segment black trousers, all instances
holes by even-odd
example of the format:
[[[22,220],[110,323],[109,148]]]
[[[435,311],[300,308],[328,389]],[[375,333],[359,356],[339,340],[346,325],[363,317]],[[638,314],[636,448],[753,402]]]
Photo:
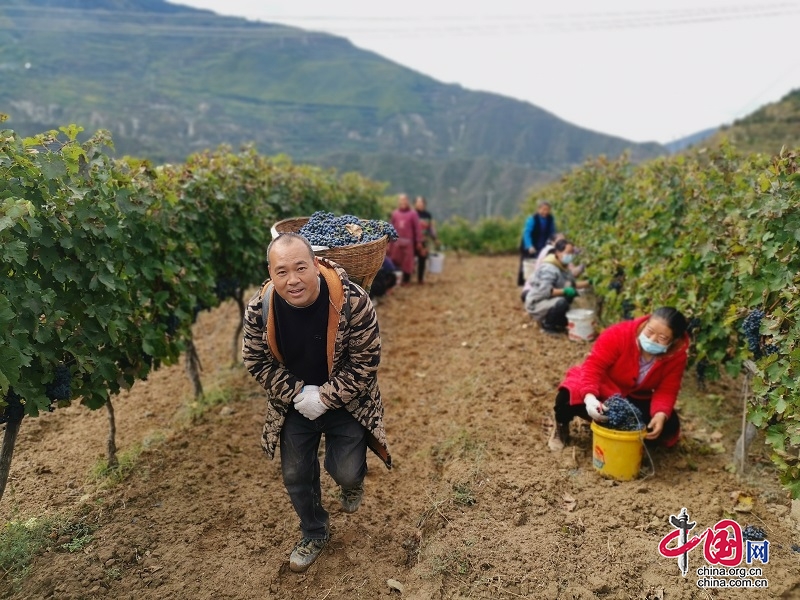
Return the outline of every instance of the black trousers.
[[[591,421],[584,404],[574,405],[570,405],[570,392],[565,388],[560,388],[556,396],[554,409],[555,413],[555,418],[558,424],[569,424],[573,418],[578,417],[588,421]],[[680,429],[680,421],[676,411],[673,410],[671,415],[666,421],[659,437],[654,440],[647,440],[658,443],[664,440],[672,440]],[[651,402],[648,400],[644,401],[629,398],[628,400],[640,409],[646,420],[649,421]]]
[[[424,279],[424,275],[426,267],[427,259],[427,254],[424,256],[417,254],[417,280],[421,283]]]
[[[554,331],[565,331],[568,325],[568,320],[566,314],[570,309],[572,300],[562,296],[548,311],[542,320],[541,324],[543,328]]]

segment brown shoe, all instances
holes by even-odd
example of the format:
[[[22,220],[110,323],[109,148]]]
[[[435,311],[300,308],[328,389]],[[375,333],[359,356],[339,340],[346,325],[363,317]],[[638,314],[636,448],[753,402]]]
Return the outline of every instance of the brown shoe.
[[[309,568],[317,559],[329,541],[330,536],[326,534],[326,537],[317,539],[303,538],[294,548],[290,556],[290,569],[294,572],[303,572]]]
[[[569,423],[562,423],[556,422],[549,440],[548,441],[548,446],[551,451],[562,451],[566,444],[570,442]]]
[[[357,511],[362,501],[364,489],[363,482],[352,488],[340,488],[340,501],[344,512],[349,513],[353,513]]]

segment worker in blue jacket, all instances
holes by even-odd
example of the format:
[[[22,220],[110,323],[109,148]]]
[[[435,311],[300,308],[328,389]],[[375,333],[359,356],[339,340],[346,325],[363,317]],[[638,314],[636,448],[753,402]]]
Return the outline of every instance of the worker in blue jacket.
[[[518,274],[518,286],[522,286],[530,275],[540,250],[547,244],[549,239],[557,232],[554,218],[551,212],[551,204],[546,201],[539,201],[537,208],[537,212],[526,219],[520,244],[520,264]]]

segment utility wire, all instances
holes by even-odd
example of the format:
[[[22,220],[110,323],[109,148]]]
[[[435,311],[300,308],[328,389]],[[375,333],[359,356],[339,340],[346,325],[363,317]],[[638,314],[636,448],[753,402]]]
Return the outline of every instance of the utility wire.
[[[340,29],[348,35],[392,37],[501,35],[525,35],[533,33],[561,33],[666,27],[727,22],[736,20],[777,18],[800,14],[800,2],[645,11],[621,11],[540,15],[505,15],[437,17],[355,17],[351,18],[328,16],[277,17],[285,20],[300,21],[316,25],[328,23],[325,29]],[[24,28],[28,31],[125,34],[134,35],[191,35],[202,34],[211,37],[267,38],[310,37],[323,34],[282,25],[203,13],[145,13],[130,11],[110,11],[75,9],[46,9],[30,7],[14,7],[0,12],[17,23],[0,22],[0,30]],[[221,23],[218,19],[225,19],[230,25]]]

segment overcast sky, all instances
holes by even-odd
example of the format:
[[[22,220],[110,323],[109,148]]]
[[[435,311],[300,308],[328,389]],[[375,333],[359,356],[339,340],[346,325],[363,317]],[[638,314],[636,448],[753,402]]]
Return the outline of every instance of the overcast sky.
[[[223,14],[323,31],[346,37],[355,44],[446,83],[458,83],[466,88],[492,92],[530,102],[574,124],[635,141],[668,142],[707,128],[732,122],[800,87],[800,56],[796,45],[800,30],[800,0],[733,3],[721,0],[574,0],[565,3],[548,0],[495,0],[469,3],[451,0],[404,0],[400,2],[354,0],[170,0]]]

